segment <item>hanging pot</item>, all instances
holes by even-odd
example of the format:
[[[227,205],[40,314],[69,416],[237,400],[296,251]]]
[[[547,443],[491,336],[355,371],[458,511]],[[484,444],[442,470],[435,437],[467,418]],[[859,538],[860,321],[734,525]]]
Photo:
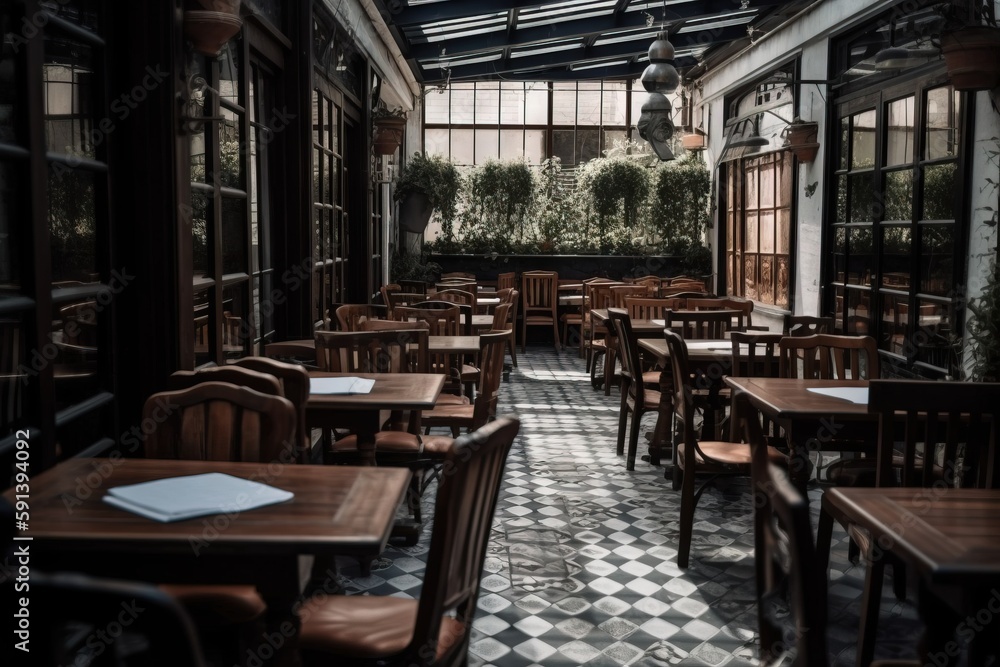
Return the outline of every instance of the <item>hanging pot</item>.
[[[201,9],[187,9],[184,13],[183,27],[185,35],[191,42],[195,51],[210,57],[217,57],[226,43],[241,31],[242,21],[239,15],[241,0],[189,0],[188,6],[203,8]]]
[[[783,132],[785,136],[784,146],[792,152],[800,162],[810,163],[815,159],[820,145],[817,140],[818,132],[818,123],[796,119],[787,126]]]
[[[952,84],[956,90],[991,90],[1000,86],[1000,28],[988,26],[971,26],[941,34],[941,49]]]
[[[373,145],[376,154],[385,155],[392,155],[402,144],[404,130],[406,119],[401,117],[387,117],[374,120],[374,134]]]
[[[681,139],[683,148],[689,151],[698,151],[705,150],[706,146],[705,139],[705,135],[698,132],[694,132],[692,133],[683,135]]]
[[[416,233],[423,233],[429,221],[434,209],[428,197],[424,193],[410,193],[400,204],[399,215],[399,226],[401,230]]]

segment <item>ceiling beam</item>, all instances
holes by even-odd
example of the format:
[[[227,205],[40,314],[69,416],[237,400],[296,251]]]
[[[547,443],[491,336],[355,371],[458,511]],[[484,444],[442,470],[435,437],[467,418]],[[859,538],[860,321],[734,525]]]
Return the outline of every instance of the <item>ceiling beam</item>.
[[[583,60],[576,60],[569,62],[552,63],[541,56],[536,57],[515,59],[506,64],[501,60],[451,67],[451,83],[463,81],[496,79],[496,75],[501,74],[504,79],[513,78],[519,80],[552,80],[601,78],[597,73],[604,71],[619,71],[623,73],[615,75],[619,78],[631,73],[637,78],[647,66],[647,62],[631,62],[626,65],[580,70],[570,70],[569,65]],[[425,70],[423,80],[426,86],[444,82],[444,78],[438,68]],[[695,58],[686,56],[676,60],[677,68],[689,68],[695,66],[698,62]]]
[[[586,80],[619,80],[638,79],[645,67],[646,63],[631,63],[629,64],[597,68],[581,71],[571,71],[565,68],[543,70],[527,72],[512,71],[504,74],[504,80],[515,81],[563,81]],[[492,73],[483,73],[482,75],[466,80],[480,80],[485,81],[496,80]]]

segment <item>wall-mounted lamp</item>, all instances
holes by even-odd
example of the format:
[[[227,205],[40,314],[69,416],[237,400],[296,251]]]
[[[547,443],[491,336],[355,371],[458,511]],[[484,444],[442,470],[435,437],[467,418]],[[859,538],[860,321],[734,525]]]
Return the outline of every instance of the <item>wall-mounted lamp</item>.
[[[939,58],[940,54],[939,50],[934,48],[920,48],[888,47],[877,52],[872,59],[876,70],[886,70],[905,69],[922,65]]]

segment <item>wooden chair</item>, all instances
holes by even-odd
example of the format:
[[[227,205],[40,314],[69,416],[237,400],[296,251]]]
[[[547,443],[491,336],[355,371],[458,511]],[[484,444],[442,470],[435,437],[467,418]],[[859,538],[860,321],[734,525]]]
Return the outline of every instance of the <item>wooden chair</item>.
[[[483,425],[495,416],[503,368],[504,352],[508,334],[503,330],[480,335],[479,374],[476,396],[471,404],[437,404],[433,410],[423,412],[422,423],[427,430],[433,427],[446,427],[451,429],[453,436],[457,437],[461,429],[473,430]]]
[[[142,665],[150,667],[203,667],[208,664],[203,657],[194,623],[175,598],[153,585],[90,577],[73,573],[44,573],[34,569],[31,573],[31,657],[22,664],[43,665]],[[118,635],[107,632],[109,620],[122,618],[123,610],[135,610],[123,632],[120,623]],[[96,636],[103,636],[106,640],[99,643],[100,653],[95,652]]]
[[[631,296],[625,298],[625,307],[628,311],[630,318],[647,320],[658,319],[665,319],[667,310],[683,310],[686,306],[686,299],[673,297],[666,298]]]
[[[425,282],[417,280],[406,280],[402,279],[398,281],[401,293],[417,295],[422,299],[426,297],[427,293],[427,285]]]
[[[521,293],[522,307],[522,338],[521,343],[522,355],[525,351],[527,327],[532,326],[552,326],[555,347],[557,352],[561,351],[559,331],[557,287],[559,275],[555,272],[537,271],[523,272],[521,277],[522,287]]]
[[[475,281],[477,276],[473,273],[463,272],[448,272],[446,273],[442,273],[440,277],[441,281],[446,281],[452,279],[463,279]]]
[[[401,321],[422,321],[428,324],[430,335],[443,336],[470,335],[471,331],[462,321],[462,313],[458,304],[448,302],[423,302],[412,307],[396,307],[395,318]],[[461,377],[463,366],[463,355],[447,352],[436,352],[430,356],[429,372],[444,373],[447,378],[443,393],[458,396],[463,396]],[[466,310],[466,323],[470,322],[471,311]]]
[[[295,341],[286,341],[265,344],[264,353],[265,357],[302,366],[306,369],[317,369],[314,345],[307,342]]]
[[[660,277],[652,275],[648,275],[638,278],[631,278],[627,277],[623,279],[624,282],[637,285],[643,285],[647,287],[647,294],[651,297],[655,297],[659,295],[659,290],[664,281]]]
[[[589,339],[587,343],[587,367],[590,371],[592,387],[599,387],[596,374],[597,360],[603,357],[605,395],[610,395],[610,384],[613,378],[616,359],[615,337],[611,328],[594,323],[588,312]],[[588,311],[597,310],[605,310],[614,306],[611,288],[625,283],[611,281],[597,281],[584,285],[584,301],[589,304]]]
[[[622,285],[615,285],[611,287],[611,307],[618,308],[626,308],[625,299],[629,297],[649,297],[649,288],[643,284],[624,284]]]
[[[361,323],[371,319],[387,319],[389,312],[388,306],[384,306],[372,304],[345,304],[337,308],[335,312],[339,325],[339,330],[349,332],[358,331]]]
[[[300,365],[286,363],[265,357],[245,357],[234,362],[233,366],[270,375],[278,380],[281,386],[281,395],[288,399],[294,406],[296,413],[296,430],[298,454],[297,459],[303,463],[309,463],[311,459],[312,443],[311,432],[307,425],[305,409],[310,393],[310,378],[305,368]]]
[[[517,289],[516,276],[514,272],[506,272],[498,274],[497,279],[497,291],[507,288],[512,289]]]
[[[592,352],[591,343],[593,339],[593,323],[590,316],[590,312],[593,306],[592,288],[597,285],[606,284],[623,284],[600,276],[582,280],[582,300],[579,315],[579,325],[581,341],[579,348],[580,358],[587,357],[588,371],[590,366],[590,356]],[[570,317],[569,325],[573,323]]]
[[[775,377],[779,376],[778,346],[783,336],[777,333],[731,331],[730,335],[732,351],[732,363],[728,374],[734,377]],[[771,444],[777,442],[780,434],[777,425],[766,417],[761,417],[761,423],[763,432]],[[731,421],[731,427],[736,426]]]
[[[997,456],[1000,451],[1000,383],[945,382],[872,379],[869,383],[868,410],[879,414],[876,486],[933,488],[961,486],[967,488],[997,488],[1000,484]],[[873,658],[885,565],[893,565],[897,597],[905,580],[898,559],[872,542],[868,533],[852,525],[827,502],[823,502],[818,531],[817,548],[820,571],[825,579],[829,559],[833,520],[845,525],[852,540],[858,544],[867,563],[858,640],[858,664],[868,664]]]
[[[752,319],[752,315],[754,304],[751,300],[726,297],[719,297],[715,298],[689,298],[687,304],[687,309],[692,310],[701,310],[726,309],[739,311],[741,314],[735,327],[739,330],[746,330],[753,327]]]
[[[704,388],[694,386],[689,368],[687,346],[683,338],[675,332],[669,330],[664,332],[669,352],[674,394],[672,398],[673,408],[681,428],[681,441],[676,447],[676,464],[683,474],[681,490],[680,533],[678,549],[678,567],[684,568],[688,566],[694,519],[694,509],[707,484],[718,475],[749,475],[751,459],[750,445],[741,443],[697,440],[695,423],[695,390]],[[766,457],[773,462],[784,465],[787,458],[775,448],[767,447]],[[708,474],[713,476],[696,488],[696,476],[700,474]]]
[[[479,592],[482,570],[506,458],[520,426],[517,420],[503,418],[457,439],[445,459],[435,505],[434,526],[419,600],[388,596],[360,596],[326,595],[313,598],[303,605],[300,644],[305,664],[340,664],[407,667],[414,665],[436,666],[465,664]]]
[[[707,287],[704,280],[694,278],[685,276],[676,276],[669,279],[668,286],[672,288],[681,287],[694,291],[699,291],[703,292],[707,290]]]
[[[511,362],[513,367],[517,368],[516,349],[516,321],[520,292],[515,289],[511,289],[508,298],[508,302],[512,305],[508,311],[507,324],[504,328],[509,331],[507,349],[511,357]]]
[[[784,335],[795,336],[807,336],[817,334],[834,334],[834,317],[825,317],[784,315],[783,331]]]
[[[725,309],[717,310],[686,310],[682,311],[668,310],[665,314],[665,326],[676,331],[686,340],[699,340],[722,339],[731,331],[738,330],[737,324],[742,315],[740,311]]]
[[[610,309],[609,314],[615,329],[621,355],[622,370],[621,377],[621,399],[616,453],[621,456],[624,452],[625,433],[629,415],[631,415],[631,426],[629,430],[628,449],[626,457],[626,470],[634,471],[637,452],[641,420],[643,415],[650,412],[658,412],[661,406],[661,394],[659,390],[648,387],[643,374],[637,339],[633,333],[628,313],[622,309]],[[655,372],[657,386],[659,381],[659,372]]]
[[[880,373],[878,352],[875,340],[867,336],[847,336],[823,334],[799,337],[787,336],[782,339],[779,346],[780,372],[781,377],[813,379],[865,379],[878,378]]]

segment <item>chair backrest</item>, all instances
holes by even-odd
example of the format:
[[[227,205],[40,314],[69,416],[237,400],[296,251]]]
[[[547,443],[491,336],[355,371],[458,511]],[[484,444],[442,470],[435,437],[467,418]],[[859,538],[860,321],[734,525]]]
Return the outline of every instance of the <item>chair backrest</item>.
[[[474,285],[471,290],[461,289],[446,289],[438,290],[434,296],[435,300],[468,305],[475,309],[477,302],[477,297]]]
[[[639,278],[623,278],[624,282],[639,285],[643,285],[647,287],[647,293],[651,296],[657,296],[663,280],[660,277],[652,275],[647,275]]]
[[[361,323],[370,319],[385,319],[388,315],[389,311],[388,306],[383,306],[372,304],[346,304],[336,308],[336,316],[339,323],[339,327],[341,331],[358,331]]]
[[[878,378],[880,373],[878,352],[875,340],[867,336],[849,336],[822,334],[799,337],[786,336],[779,343],[779,371],[782,377],[812,379],[869,379]]]
[[[474,281],[476,280],[476,276],[474,273],[464,272],[449,272],[445,273],[442,273],[440,277],[441,281],[446,281],[450,279],[468,279]]]
[[[505,331],[491,331],[480,335],[480,344],[479,361],[480,371],[473,411],[473,428],[477,428],[495,417],[503,372],[503,362],[509,333]]]
[[[24,663],[35,665],[110,665],[139,664],[151,667],[173,667],[179,665],[202,667],[207,664],[202,655],[194,625],[178,601],[157,587],[147,584],[94,578],[74,573],[43,573],[36,569],[31,572],[31,603],[38,613],[32,613],[31,659]],[[88,636],[96,640],[93,632],[107,628],[110,619],[120,619],[118,634],[104,633],[99,652],[95,652],[95,641],[81,641]],[[120,632],[122,625],[127,625],[127,633]]]
[[[589,303],[589,309],[606,309],[614,307],[613,294],[611,290],[614,286],[624,285],[624,283],[611,281],[609,282],[598,282],[585,284],[584,291],[585,301]]]
[[[767,444],[757,419],[746,419],[746,438],[751,448],[751,475],[754,500],[754,532],[756,567],[758,614],[760,642],[760,665],[776,666],[785,664],[791,648],[785,638],[795,636],[796,658],[792,665],[804,667],[823,667],[828,664],[826,645],[827,599],[826,573],[819,568],[810,522],[808,501],[790,482],[785,471],[769,460]],[[789,617],[784,610],[790,610],[794,628],[783,628],[781,620]],[[746,406],[752,415],[753,407]]]
[[[205,382],[223,382],[245,387],[264,394],[282,396],[280,381],[275,377],[249,368],[227,365],[206,367],[191,371],[182,370],[174,372],[167,380],[167,390],[175,391],[189,388]]]
[[[665,319],[665,311],[670,310],[680,310],[686,307],[686,299],[672,297],[666,298],[629,296],[625,298],[625,307],[632,319]]]
[[[730,335],[733,361],[729,374],[735,377],[776,377],[778,373],[778,359],[777,348],[783,336],[777,333],[731,331]]]
[[[402,279],[398,281],[401,293],[414,294],[425,296],[427,292],[427,285],[425,282],[417,280],[404,280]]]
[[[281,386],[281,395],[288,399],[295,407],[296,415],[296,433],[300,448],[298,453],[300,461],[305,463],[309,461],[311,446],[311,432],[307,425],[305,407],[310,394],[310,380],[307,370],[300,365],[287,363],[264,357],[245,357],[236,361],[232,367],[248,369],[254,371],[267,374],[277,379]]]
[[[268,358],[279,360],[289,360],[301,365],[304,364],[315,368],[315,345],[309,342],[291,341],[267,343],[264,348],[264,355]]]
[[[697,291],[706,291],[707,287],[704,280],[686,276],[676,276],[669,279],[668,285],[671,287],[682,286]]]
[[[724,339],[726,333],[739,328],[735,325],[743,314],[739,311],[726,309],[697,311],[687,310],[680,311],[668,310],[665,314],[666,327],[676,330],[686,340],[710,339]]]
[[[783,327],[783,334],[793,336],[805,336],[817,334],[834,334],[834,317],[803,316],[785,315]]]
[[[694,389],[709,389],[711,380],[701,375],[693,378],[689,369],[687,346],[684,339],[675,331],[665,330],[664,335],[667,344],[671,370],[673,394],[671,398],[674,412],[681,427],[681,435],[688,452],[687,456],[695,461],[695,452],[701,453],[697,443],[697,433],[694,422],[695,416]]]
[[[950,487],[957,482],[966,487],[997,488],[1000,484],[997,459],[1000,434],[1000,383],[946,382],[872,379],[869,383],[869,411],[878,413],[880,428],[876,481],[877,486],[913,486],[930,487],[942,480]],[[893,453],[901,444],[902,448],[901,467],[894,468]]]
[[[354,332],[316,332],[316,355],[320,370],[334,372],[382,373],[399,372],[428,372],[429,365],[428,348],[428,330],[426,326],[419,328],[412,328]]]
[[[153,394],[144,405],[143,420],[150,419],[159,426],[145,440],[146,458],[258,462],[292,462],[296,460],[297,448],[295,406],[283,396],[268,395],[243,387],[221,382],[204,382],[186,389]]]
[[[612,302],[611,307],[618,308],[626,308],[625,299],[628,297],[645,297],[649,296],[649,288],[643,284],[625,284],[623,285],[615,285],[611,287]]]
[[[739,328],[742,329],[752,326],[752,315],[754,304],[751,300],[728,297],[717,297],[715,298],[694,298],[688,299],[687,308],[691,310],[714,309],[727,309],[740,311],[742,315],[742,323]]]
[[[557,272],[539,271],[522,272],[521,281],[521,294],[522,306],[524,313],[535,312],[550,312],[552,317],[555,317],[558,304],[557,292],[558,286],[558,276]]]
[[[506,331],[510,330],[509,311],[511,310],[512,304],[508,302],[506,303],[503,302],[494,308],[491,330],[502,331]]]
[[[505,288],[516,289],[517,286],[516,281],[516,276],[514,272],[507,272],[498,274],[497,279],[497,290],[507,289]]]
[[[714,295],[696,287],[691,287],[682,285],[676,286],[661,286],[659,294],[660,297],[695,298],[714,298]]]
[[[417,305],[404,307],[402,306],[395,308],[394,317],[397,321],[422,321],[428,324],[430,331],[430,335],[460,335],[462,329],[459,305],[449,302],[436,302],[443,305],[429,305],[433,302],[423,302]]]
[[[502,418],[456,439],[443,464],[436,500],[432,534],[413,636],[400,664],[458,664],[467,653],[478,599],[482,570],[506,459],[519,427],[518,419]],[[448,635],[450,645],[438,646],[442,618],[451,611],[464,631]]]
[[[645,389],[642,380],[642,368],[636,338],[633,332],[629,315],[625,309],[611,308],[608,313],[617,338],[622,368],[622,376],[628,380],[628,391],[634,399],[637,411],[642,408],[645,398]]]

